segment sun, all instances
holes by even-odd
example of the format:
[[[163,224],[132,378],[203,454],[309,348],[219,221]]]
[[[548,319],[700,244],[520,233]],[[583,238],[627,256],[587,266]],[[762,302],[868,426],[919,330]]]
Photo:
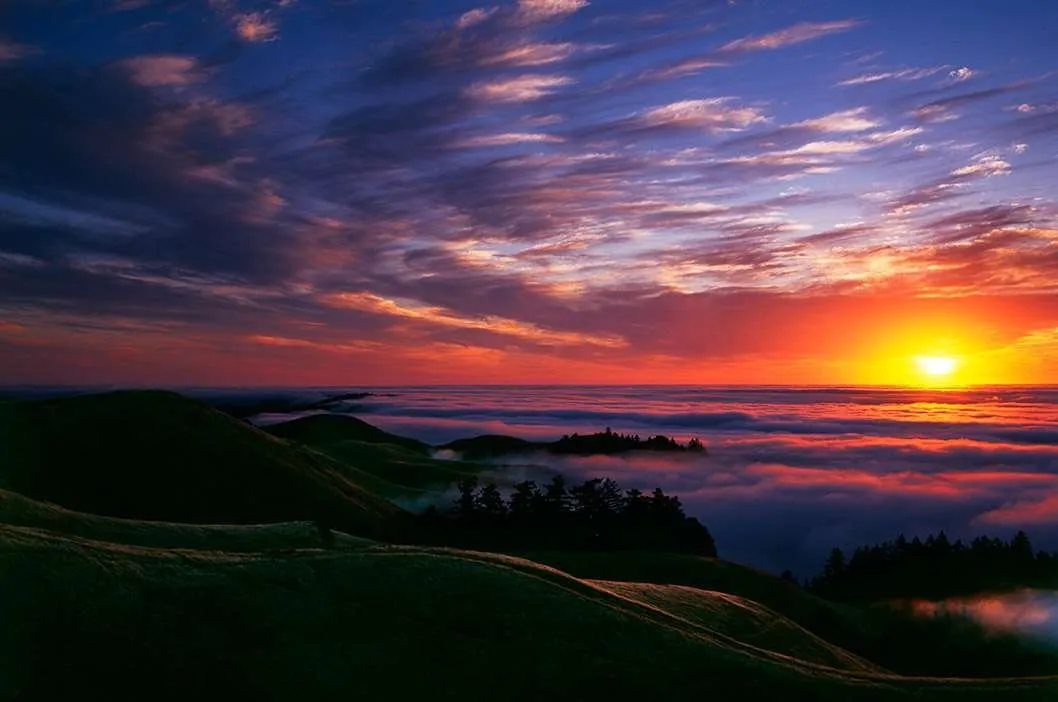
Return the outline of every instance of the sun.
[[[915,361],[921,372],[928,376],[935,378],[942,378],[951,375],[957,368],[959,364],[956,358],[948,356],[916,356]]]

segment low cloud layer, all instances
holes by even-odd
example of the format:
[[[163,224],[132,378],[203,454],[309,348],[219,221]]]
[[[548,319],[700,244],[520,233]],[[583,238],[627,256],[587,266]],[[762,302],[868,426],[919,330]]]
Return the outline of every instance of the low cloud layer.
[[[710,526],[725,556],[778,571],[789,567],[802,576],[815,573],[829,549],[945,530],[954,538],[988,534],[1008,537],[1020,528],[1029,532],[1038,546],[1058,550],[1058,451],[1045,426],[1054,422],[1053,391],[1009,390],[954,393],[915,391],[737,389],[563,388],[520,389],[450,388],[431,390],[400,389],[346,405],[343,409],[385,428],[435,443],[485,433],[503,433],[547,441],[572,432],[589,433],[609,426],[616,431],[704,439],[709,455],[644,453],[621,456],[555,456],[542,453],[495,459],[497,473],[546,480],[556,471],[576,479],[611,476],[625,486],[648,490],[659,486],[681,496],[689,512]],[[697,404],[704,411],[676,413],[674,407]],[[592,410],[591,406],[628,407],[625,412]]]

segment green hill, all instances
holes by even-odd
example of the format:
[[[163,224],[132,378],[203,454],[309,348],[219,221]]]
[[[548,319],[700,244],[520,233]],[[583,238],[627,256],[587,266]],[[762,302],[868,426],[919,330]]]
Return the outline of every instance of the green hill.
[[[392,534],[402,521],[401,510],[357,483],[358,471],[306,447],[283,441],[198,401],[165,391],[130,391],[45,400],[0,402],[0,487],[85,512],[128,518],[203,523],[255,523],[318,519],[350,532],[368,535]]]
[[[394,499],[411,498],[454,484],[488,467],[465,461],[435,459],[431,457],[433,449],[427,444],[416,440],[388,433],[364,421],[344,415],[313,415],[264,428],[271,434],[301,443],[348,466],[355,466],[359,473],[356,479],[359,484],[381,495]]]
[[[642,439],[637,435],[616,433],[607,428],[605,432],[566,435],[557,440],[545,442],[534,442],[507,435],[493,434],[460,439],[444,444],[440,448],[457,452],[467,459],[472,460],[515,454],[542,452],[558,455],[611,455],[627,453],[632,451],[705,453],[706,449],[699,439],[693,438],[684,445],[672,438],[659,434]]]
[[[285,551],[308,548],[358,548],[375,542],[337,532],[326,535],[315,522],[290,522],[242,525],[202,525],[125,519],[95,515],[65,509],[56,505],[35,501],[18,494],[0,490],[0,524],[71,535],[90,540],[130,546],[201,551],[250,552]]]
[[[801,587],[770,574],[729,561],[687,554],[639,551],[602,552],[534,551],[519,554],[536,562],[556,567],[579,578],[649,584],[685,586],[724,593],[761,604],[832,644],[894,672],[915,675],[981,676],[1019,674],[1052,674],[1058,671],[1058,656],[1054,650],[1034,644],[1015,635],[986,632],[963,618],[938,619],[909,617],[884,604],[866,607],[836,603],[819,597]]]
[[[196,401],[165,392],[126,392],[51,400],[0,402],[0,701],[226,698],[264,700],[432,699],[445,700],[721,699],[758,700],[1050,700],[1058,698],[1058,678],[978,679],[903,677],[919,655],[932,670],[945,655],[966,656],[978,676],[1012,663],[1001,641],[989,649],[977,633],[927,624],[901,628],[876,612],[828,602],[770,575],[715,559],[652,552],[543,552],[521,557],[435,547],[389,545],[345,533],[396,539],[414,535],[403,513],[373,492],[410,490],[480,469],[476,465],[434,460],[410,447],[346,437],[347,423],[302,425],[313,447],[270,435]]]
[[[510,454],[529,453],[544,450],[545,444],[506,435],[496,434],[492,435],[485,435],[455,440],[440,447],[460,454],[469,460],[500,456]]]
[[[352,416],[331,414],[319,414],[304,417],[264,427],[266,431],[272,435],[310,445],[327,445],[351,440],[368,443],[387,444],[401,447],[414,452],[427,455],[431,452],[431,447],[426,443],[410,438],[392,434]]]
[[[811,636],[772,611],[741,599],[690,588],[650,588],[578,579],[557,570],[516,558],[453,550],[372,545],[336,550],[304,548],[281,553],[174,550],[104,542],[42,529],[4,525],[0,527],[0,575],[5,587],[0,609],[0,700],[107,699],[186,699],[193,696],[270,700],[427,699],[452,700],[622,699],[857,700],[1049,700],[1058,694],[1056,679],[978,681],[905,678],[888,674]]]

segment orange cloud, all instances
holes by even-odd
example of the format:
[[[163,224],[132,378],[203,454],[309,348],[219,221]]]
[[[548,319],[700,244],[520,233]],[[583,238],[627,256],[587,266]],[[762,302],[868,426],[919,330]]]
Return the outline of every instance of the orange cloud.
[[[1053,525],[1058,524],[1058,494],[1051,494],[1035,500],[1018,500],[1007,503],[1000,507],[981,514],[975,519],[976,523],[995,525],[1025,526],[1030,525]]]
[[[404,318],[444,326],[485,331],[496,334],[510,336],[541,344],[574,345],[585,345],[609,348],[621,348],[628,345],[626,341],[618,337],[549,330],[531,324],[497,316],[469,317],[459,315],[443,307],[396,301],[369,292],[331,294],[324,298],[324,303],[335,307],[360,310],[393,317]]]
[[[179,86],[185,86],[200,82],[205,79],[205,74],[199,67],[196,59],[191,56],[167,55],[147,55],[134,57],[122,61],[121,65],[131,73],[132,80],[138,84],[146,87]]]

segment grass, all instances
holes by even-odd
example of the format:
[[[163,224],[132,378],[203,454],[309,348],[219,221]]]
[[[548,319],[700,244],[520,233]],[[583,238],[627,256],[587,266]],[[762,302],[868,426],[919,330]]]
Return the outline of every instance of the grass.
[[[362,420],[348,415],[318,414],[276,424],[265,427],[265,431],[278,437],[316,446],[333,444],[351,440],[359,442],[378,444],[387,444],[400,447],[417,454],[429,455],[433,449],[427,444],[414,439],[389,433]]]
[[[314,448],[280,439],[179,395],[150,392],[0,404],[0,702],[66,699],[105,700],[214,698],[269,700],[427,699],[434,700],[730,699],[749,700],[1050,700],[1058,698],[1058,678],[990,679],[910,678],[886,672],[883,659],[861,651],[892,644],[920,652],[915,629],[887,639],[871,630],[879,621],[871,612],[830,603],[762,572],[714,559],[663,553],[532,553],[530,558],[441,548],[389,545],[320,527],[319,522],[358,534],[399,538],[402,513],[372,491],[410,490],[479,469],[472,464],[438,462],[408,447],[331,435]],[[937,643],[967,650],[947,632]]]
[[[532,551],[518,554],[563,570],[579,578],[662,585],[679,585],[719,592],[753,602],[780,614],[830,644],[891,671],[912,675],[936,675],[982,677],[1025,674],[1044,675],[1058,673],[1058,652],[1012,634],[989,633],[974,623],[957,616],[933,619],[908,616],[884,604],[864,607],[831,602],[768,573],[728,561],[685,554],[635,551],[593,552]]]
[[[398,533],[403,514],[395,505],[357,484],[358,471],[307,447],[281,440],[199,402],[168,391],[135,391],[43,400],[0,403],[0,487],[77,510],[116,517],[198,523],[254,523],[319,519],[351,533],[377,537]]]
[[[203,551],[221,551],[230,553],[280,551],[311,548],[356,548],[376,543],[370,540],[335,532],[327,539],[314,522],[291,522],[245,525],[202,525],[122,519],[76,512],[54,505],[35,501],[14,493],[0,490],[0,524],[68,535],[75,535],[79,538],[114,544],[164,549]]]
[[[0,601],[0,699],[185,699],[192,695],[261,700],[416,699],[447,700],[638,699],[843,700],[1045,700],[1058,694],[1056,680],[970,681],[904,678],[872,672],[805,636],[801,644],[791,638],[777,652],[737,639],[739,616],[712,594],[684,589],[657,593],[574,578],[557,570],[515,558],[442,549],[372,546],[349,550],[302,549],[287,553],[194,552],[113,544],[24,527],[0,526],[0,567],[6,594]],[[751,617],[763,626],[782,620],[757,607]],[[787,637],[796,637],[797,629],[784,624]]]
[[[451,486],[466,478],[494,468],[473,462],[432,458],[433,449],[427,444],[409,438],[391,434],[358,419],[342,415],[315,415],[264,428],[271,434],[307,445],[347,466],[354,466],[357,473],[354,479],[363,486],[380,495],[396,500],[413,498]]]

